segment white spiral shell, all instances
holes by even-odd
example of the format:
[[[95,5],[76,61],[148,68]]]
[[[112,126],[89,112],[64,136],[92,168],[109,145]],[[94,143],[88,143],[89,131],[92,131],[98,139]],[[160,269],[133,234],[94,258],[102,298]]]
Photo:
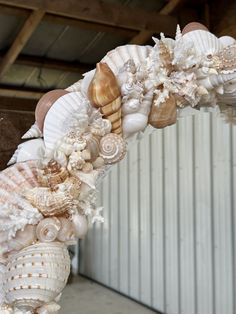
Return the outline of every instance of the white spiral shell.
[[[116,163],[117,162],[124,158],[126,151],[126,144],[122,137],[116,134],[112,133],[105,135],[100,141],[100,156],[104,159],[105,163],[110,164]]]
[[[46,218],[40,221],[36,228],[36,233],[37,237],[40,242],[51,242],[55,240],[57,238],[58,234],[59,231],[61,227],[61,223],[60,220],[55,217],[50,217],[52,218]]]

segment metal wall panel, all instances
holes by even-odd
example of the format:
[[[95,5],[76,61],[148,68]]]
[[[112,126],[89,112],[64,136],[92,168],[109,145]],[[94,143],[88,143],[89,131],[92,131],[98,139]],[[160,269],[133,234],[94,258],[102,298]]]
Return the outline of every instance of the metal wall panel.
[[[101,192],[100,202],[104,207],[105,224],[95,224],[89,231],[87,238],[80,243],[80,269],[81,273],[160,311],[167,314],[236,314],[236,279],[235,275],[236,263],[236,228],[236,127],[223,122],[220,117],[206,113],[200,113],[193,117],[187,117],[179,120],[176,126],[156,131],[130,147],[126,159],[112,169],[100,188]]]

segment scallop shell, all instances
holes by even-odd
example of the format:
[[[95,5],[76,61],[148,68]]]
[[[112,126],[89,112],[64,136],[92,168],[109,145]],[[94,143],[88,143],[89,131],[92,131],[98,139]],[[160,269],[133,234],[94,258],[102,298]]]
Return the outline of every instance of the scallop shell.
[[[80,80],[76,82],[65,89],[66,91],[71,92],[80,92],[81,90],[81,81],[83,80]]]
[[[33,161],[29,161],[22,163],[18,163],[0,172],[0,205],[7,202],[11,203],[12,195],[13,191],[16,194],[20,194],[24,189],[36,187],[39,185],[37,179],[37,171],[38,167],[37,162]]]
[[[41,132],[43,131],[43,127],[45,118],[47,114],[47,113],[51,107],[55,102],[57,100],[62,96],[69,93],[68,91],[60,89],[56,89],[58,90],[54,90],[47,92],[49,93],[44,94],[38,102],[35,111],[35,115],[36,123]]]
[[[5,292],[7,302],[13,305],[24,312],[28,310],[33,312],[36,308],[52,301],[58,296],[65,286],[70,272],[70,260],[68,252],[65,245],[63,243],[55,242],[49,243],[39,243],[27,247],[10,257],[6,269],[3,280],[3,288]]]
[[[104,160],[106,164],[112,164],[117,162],[123,159],[126,153],[126,144],[122,137],[116,134],[111,133],[109,134],[108,134],[103,137],[102,138],[100,142],[100,155]]]
[[[148,121],[148,119],[147,115],[140,113],[136,113],[132,114],[128,114],[124,116],[122,123],[122,128],[125,139],[131,136],[140,131],[143,131],[147,125]]]
[[[58,184],[62,183],[69,177],[69,173],[66,168],[61,166],[58,162],[52,159],[48,163],[42,170],[39,170],[38,179],[39,184],[44,187],[48,187],[52,189],[56,188]]]
[[[174,97],[175,96],[170,96],[166,101],[159,106],[155,105],[155,102],[152,106],[151,111],[149,117],[149,124],[156,128],[163,128],[170,125],[176,123],[177,116],[176,101]]]
[[[43,136],[42,133],[36,123],[34,123],[31,127],[22,137],[22,139],[25,139],[38,138]]]
[[[61,223],[60,220],[55,217],[50,217],[52,218],[46,218],[40,221],[38,225],[37,224],[36,233],[37,237],[40,242],[50,242],[55,241],[56,237],[57,238],[59,231],[61,227]]]
[[[91,102],[95,107],[100,108],[101,113],[111,122],[112,126],[112,131],[120,127],[121,123],[121,94],[119,86],[117,80],[115,76],[109,67],[106,63],[98,63],[96,69],[95,75],[90,84],[88,90],[88,97]],[[117,124],[114,127],[114,123],[118,121],[118,127]]]
[[[59,98],[50,109],[47,114],[44,123],[44,140],[47,151],[49,153],[56,147],[56,143],[64,136],[68,133],[68,129],[71,127],[70,124],[71,119],[76,116],[77,113],[87,113],[88,109],[91,108],[87,99],[79,92],[71,92]]]
[[[18,162],[22,162],[30,160],[35,160],[42,159],[44,154],[45,149],[44,142],[42,139],[33,139],[20,144],[21,145],[18,145],[17,149],[14,153],[10,160],[9,159],[8,165],[14,164],[14,163]]]
[[[221,63],[221,66],[222,70],[235,70],[236,72],[236,44],[234,44],[224,48],[219,54],[219,59]]]
[[[57,239],[62,242],[70,243],[74,243],[75,239],[75,232],[74,227],[72,221],[69,220],[63,217],[59,217],[60,223],[61,223],[61,227],[57,236]]]
[[[74,229],[74,231],[76,235],[79,239],[83,239],[86,234],[88,230],[88,225],[87,221],[86,216],[78,214],[72,216],[72,221]]]
[[[190,32],[197,30],[200,30],[209,31],[207,27],[204,25],[198,22],[192,22],[190,23],[189,23],[184,27],[182,31],[182,35],[183,35]]]
[[[208,31],[204,30],[195,30],[184,34],[182,38],[183,38],[183,44],[186,42],[192,42],[194,48],[198,55],[202,55],[206,56],[211,55],[215,55],[219,53],[222,49],[223,47],[221,43],[216,36]]]
[[[43,215],[47,217],[52,216],[58,216],[68,212],[72,209],[73,205],[73,201],[72,197],[65,192],[59,189],[55,191],[52,191],[51,189],[43,187],[39,187],[28,190],[26,190],[23,195],[28,201],[40,211]]]
[[[118,47],[117,48],[107,53],[107,55],[100,61],[107,64],[111,69],[115,75],[118,75],[119,71],[124,65],[127,61],[132,60],[133,60],[135,65],[140,65],[140,63],[144,62],[148,56],[152,48],[151,46],[129,45],[126,45]]]

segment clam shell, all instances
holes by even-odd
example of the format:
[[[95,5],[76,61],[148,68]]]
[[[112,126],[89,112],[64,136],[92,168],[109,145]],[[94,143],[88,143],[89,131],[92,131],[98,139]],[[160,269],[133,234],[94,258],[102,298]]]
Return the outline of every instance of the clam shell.
[[[148,119],[147,115],[140,113],[136,113],[132,114],[128,114],[124,116],[122,123],[122,128],[125,139],[131,136],[140,131],[143,131],[147,125],[148,121]]]
[[[124,65],[128,60],[133,60],[135,64],[136,65],[140,65],[140,63],[144,62],[148,56],[152,48],[151,46],[128,45],[126,45],[118,47],[117,48],[107,53],[107,55],[100,61],[107,64],[111,69],[116,76],[119,72],[119,71]]]
[[[170,96],[166,101],[159,106],[153,104],[151,110],[148,121],[153,127],[158,128],[163,128],[172,124],[176,123],[177,116],[176,101],[174,97],[175,96]]]
[[[100,142],[100,156],[105,160],[103,161],[107,164],[112,164],[117,162],[123,159],[126,153],[126,144],[123,138],[120,136],[116,134],[112,133],[108,134],[103,137],[102,138]]]
[[[50,242],[54,241],[57,237],[60,229],[61,228],[61,224],[60,220],[55,217],[50,217],[52,218],[46,218],[40,221],[38,225],[37,224],[36,233],[37,237],[40,242]]]
[[[184,34],[182,38],[183,38],[183,43],[186,42],[192,42],[194,48],[198,55],[203,55],[205,56],[218,54],[222,49],[223,47],[221,43],[216,36],[208,31],[204,30],[195,30]]]
[[[10,257],[3,280],[3,289],[5,293],[7,301],[18,309],[26,311],[26,310],[33,311],[34,309],[54,300],[58,296],[65,286],[70,272],[70,260],[68,252],[64,244],[57,242],[52,242],[50,243],[39,243],[27,247]]]
[[[58,140],[68,133],[68,121],[70,121],[76,113],[80,113],[85,112],[86,114],[89,107],[88,102],[80,92],[73,92],[65,95],[59,98],[50,109],[47,114],[44,123],[44,131],[43,129],[45,146],[48,152],[52,151],[55,147]]]
[[[43,131],[43,127],[45,118],[47,114],[47,113],[51,107],[55,102],[57,100],[62,96],[69,93],[68,91],[60,89],[56,89],[58,90],[54,90],[47,92],[49,93],[44,94],[38,102],[35,111],[35,115],[36,123],[41,132]]]
[[[37,138],[42,137],[42,133],[40,129],[39,128],[35,122],[31,127],[22,137],[22,139],[24,139]]]
[[[36,139],[33,139],[20,144],[9,161],[8,164],[9,165],[13,164],[17,162],[22,162],[30,160],[38,160],[42,158],[43,158],[44,152],[45,150],[44,141],[40,138]]]

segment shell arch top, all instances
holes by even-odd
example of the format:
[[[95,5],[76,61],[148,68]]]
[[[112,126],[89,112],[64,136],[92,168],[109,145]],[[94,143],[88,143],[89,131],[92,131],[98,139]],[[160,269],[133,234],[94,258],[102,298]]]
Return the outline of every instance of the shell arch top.
[[[175,123],[179,115],[191,114],[202,107],[219,110],[234,123],[236,94],[236,42],[232,37],[226,36],[219,38],[209,32],[205,26],[198,23],[191,23],[185,27],[182,34],[178,26],[175,39],[166,38],[162,33],[160,39],[153,38],[155,43],[154,47],[148,46],[128,45],[119,47],[111,51],[97,64],[96,69],[84,74],[83,79],[64,90],[51,91],[43,96],[36,108],[36,122],[22,138],[29,140],[19,145],[10,162],[12,166],[0,172],[0,314],[21,313],[56,313],[59,308],[56,302],[67,280],[69,268],[69,262],[66,246],[85,236],[90,222],[103,221],[100,208],[96,207],[96,185],[111,165],[117,163],[125,156],[127,143],[140,132],[144,132],[148,125],[154,128],[162,128]],[[35,268],[35,263],[40,263],[40,272]],[[56,263],[57,258],[61,260],[60,264]]]

